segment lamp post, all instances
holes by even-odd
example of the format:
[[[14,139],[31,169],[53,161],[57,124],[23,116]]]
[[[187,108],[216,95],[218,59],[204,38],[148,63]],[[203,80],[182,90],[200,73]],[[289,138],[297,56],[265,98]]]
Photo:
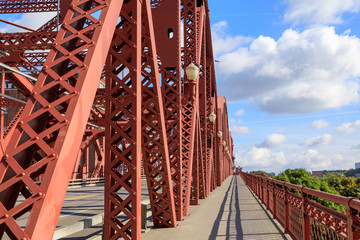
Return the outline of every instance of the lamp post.
[[[199,67],[194,64],[195,63],[190,63],[186,68],[185,70],[186,76],[189,82],[190,90],[191,96],[192,94],[192,99],[195,99],[195,92],[197,80],[199,75],[199,71],[200,71]]]
[[[211,112],[208,118],[209,118],[209,120],[211,124],[215,123],[216,119],[216,114],[213,112]]]

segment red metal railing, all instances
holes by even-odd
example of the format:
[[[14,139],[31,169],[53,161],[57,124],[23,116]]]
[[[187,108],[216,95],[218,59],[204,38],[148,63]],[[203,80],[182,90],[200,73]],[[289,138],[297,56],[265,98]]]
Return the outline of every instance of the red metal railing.
[[[284,228],[284,232],[289,234],[294,239],[302,239],[306,240],[315,239],[334,239],[338,240],[347,239],[360,239],[360,218],[359,214],[360,208],[360,200],[355,198],[340,196],[281,181],[275,180],[264,174],[256,174],[237,171],[247,184],[271,213],[274,219],[278,220]],[[309,196],[317,197],[329,201],[342,205],[346,207],[346,213],[339,212],[324,206],[309,199]],[[300,196],[291,192],[291,190],[296,190],[301,194]]]

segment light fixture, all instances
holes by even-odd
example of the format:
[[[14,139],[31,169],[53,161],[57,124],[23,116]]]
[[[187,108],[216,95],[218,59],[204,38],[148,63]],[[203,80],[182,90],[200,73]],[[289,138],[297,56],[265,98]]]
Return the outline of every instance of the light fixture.
[[[228,152],[228,147],[226,145],[225,150],[226,151]]]
[[[212,123],[214,123],[216,119],[216,114],[214,112],[211,112],[210,116],[209,114],[209,121]]]
[[[217,135],[220,139],[221,138],[223,133],[221,132],[223,131],[218,131]]]
[[[187,78],[189,81],[193,81],[197,80],[197,79],[199,75],[199,70],[200,70],[198,66],[197,67],[194,63],[190,63],[186,68],[185,70]]]
[[[222,141],[224,142],[222,143],[225,148],[226,145],[226,141]]]

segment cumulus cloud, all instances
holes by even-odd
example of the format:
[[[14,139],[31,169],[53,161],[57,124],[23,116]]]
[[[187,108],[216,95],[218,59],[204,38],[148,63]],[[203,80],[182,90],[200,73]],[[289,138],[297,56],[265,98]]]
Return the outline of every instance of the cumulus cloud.
[[[262,148],[271,148],[275,147],[288,140],[284,135],[275,133],[266,137],[266,138],[261,144],[257,145],[257,147]]]
[[[340,126],[335,129],[336,132],[339,133],[344,134],[348,134],[352,133],[356,131],[360,125],[360,120],[358,120],[352,123],[348,122],[344,123]]]
[[[254,170],[262,170],[272,172],[274,171],[277,172],[283,171],[288,168],[292,169],[297,168],[306,168],[308,171],[315,170],[346,169],[352,167],[353,162],[356,160],[351,158],[346,158],[340,154],[335,154],[330,157],[313,149],[308,149],[305,151],[300,152],[289,155],[282,152],[272,152],[270,149],[264,148],[253,147],[242,153],[237,153],[236,158],[238,166],[244,167],[245,171]]]
[[[301,32],[291,29],[287,29],[278,40],[264,36],[259,36],[247,45],[243,45],[240,40],[238,46],[231,51],[216,56],[220,61],[216,68],[222,77],[219,79],[220,93],[225,94],[230,101],[249,100],[266,112],[275,113],[306,113],[336,108],[353,103],[357,103],[360,99],[359,93],[360,87],[359,83],[360,69],[360,39],[354,36],[335,34],[334,27],[312,27]],[[214,49],[223,48],[219,42],[214,42]],[[216,38],[223,38],[215,33]]]
[[[285,0],[284,2],[288,7],[287,11],[284,17],[285,21],[290,22],[296,24],[337,24],[342,22],[342,15],[347,12],[352,13],[359,12],[360,6],[360,0],[300,0]]]
[[[332,136],[329,134],[323,134],[325,135],[315,137],[313,138],[306,139],[301,145],[303,145],[309,147],[321,146],[328,145],[332,140]]]
[[[329,124],[329,123],[324,120],[317,120],[315,121],[311,124],[311,126],[312,128],[317,129],[327,128]]]
[[[248,127],[244,126],[232,126],[231,128],[230,126],[230,130],[232,134],[237,134],[241,135],[248,134],[250,133],[250,129]]]
[[[218,46],[217,47],[213,49],[215,57],[216,56],[217,56],[224,53],[230,52],[237,48],[241,45],[249,42],[253,39],[252,38],[238,35],[234,36],[229,35],[225,32],[228,27],[228,23],[225,21],[220,21],[220,22],[213,24],[212,27],[213,37],[212,35],[213,45],[214,45]]]
[[[267,168],[274,165],[275,164],[278,166],[284,166],[288,164],[288,160],[286,158],[284,152],[272,153],[269,149],[265,148],[252,147],[245,152],[239,155],[237,155],[237,159],[239,159],[240,166],[247,167],[245,168],[262,169]]]
[[[56,12],[47,12],[43,13],[31,13],[21,14],[21,17],[17,19],[11,19],[8,21],[10,21],[16,24],[30,28],[36,30],[52,18],[56,16]],[[5,24],[1,24],[0,27],[0,31],[3,32],[23,32],[27,30],[25,30],[11,25]]]
[[[295,163],[299,166],[304,166],[308,169],[317,170],[323,170],[330,169],[333,165],[333,160],[327,156],[324,155],[313,149],[307,149],[309,150],[299,153],[295,154],[293,157]],[[339,156],[335,156],[335,161],[338,160]]]

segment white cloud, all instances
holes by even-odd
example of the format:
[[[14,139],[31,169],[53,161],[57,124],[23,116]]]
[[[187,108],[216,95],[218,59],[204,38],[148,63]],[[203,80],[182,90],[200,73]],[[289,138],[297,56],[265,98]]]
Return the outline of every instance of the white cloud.
[[[313,138],[306,139],[302,144],[303,145],[309,147],[321,146],[328,145],[332,140],[332,136],[329,134],[323,134],[325,135],[315,137]]]
[[[250,132],[249,128],[245,126],[234,126],[230,127],[230,130],[232,134],[241,134],[239,135],[249,134]]]
[[[263,148],[251,147],[250,149],[242,154],[237,155],[236,158],[237,158],[240,165],[240,166],[248,168],[252,168],[257,170],[262,169],[270,168],[274,166],[274,164],[279,167],[284,166],[288,164],[288,160],[286,158],[284,153],[282,152],[275,153],[271,153],[269,149],[265,148]]]
[[[286,0],[284,1],[288,6],[287,11],[284,17],[285,21],[294,23],[295,24],[337,24],[342,22],[342,15],[347,12],[351,13],[355,13],[359,11],[360,7],[360,0],[300,0]]]
[[[352,133],[356,131],[360,125],[360,120],[358,120],[352,123],[348,122],[344,123],[340,126],[335,129],[336,132],[339,133],[344,134],[348,134]]]
[[[18,19],[11,19],[10,21],[16,24],[30,28],[34,30],[36,30],[56,15],[56,12],[45,12],[43,13],[31,13],[21,14],[21,17]],[[23,32],[27,30],[25,30],[11,25],[5,24],[1,24],[0,32]]]
[[[353,167],[353,163],[356,162],[356,158],[349,157],[345,157],[341,154],[335,154],[330,157],[313,149],[308,149],[305,151],[289,155],[282,152],[273,152],[269,149],[265,148],[258,148],[253,146],[246,151],[242,153],[236,152],[236,162],[237,166],[243,167],[245,171],[258,170],[262,170],[270,172],[278,172],[283,171],[288,168],[292,169],[297,168],[306,168],[308,171],[319,170],[348,169]]]
[[[300,167],[306,167],[307,169],[318,170],[324,170],[329,169],[334,166],[333,165],[333,160],[328,157],[322,154],[321,154],[317,151],[312,149],[308,149],[307,151],[293,155],[294,163]],[[335,157],[338,158],[338,157],[339,156]]]
[[[245,110],[244,109],[240,109],[234,114],[237,116],[242,116],[244,114]]]
[[[327,128],[329,125],[329,123],[324,120],[317,120],[315,121],[311,124],[311,126],[312,128],[317,129]]]
[[[249,42],[253,39],[251,38],[238,35],[236,36],[231,36],[227,34],[225,30],[229,27],[226,21],[220,21],[220,22],[213,24],[212,27],[213,37],[212,35],[213,45],[214,45],[218,46],[212,50],[214,50],[214,55],[217,56],[224,53],[230,52],[237,48],[241,45]]]
[[[288,140],[284,135],[275,133],[266,137],[266,139],[260,144],[256,147],[265,148],[270,148],[275,147]]]
[[[359,93],[360,87],[359,83],[360,71],[360,39],[354,36],[336,34],[333,27],[314,27],[301,32],[290,29],[286,30],[277,41],[269,37],[260,36],[254,40],[247,46],[242,45],[229,52],[222,54],[217,58],[221,61],[217,66],[218,73],[221,77],[219,86],[220,94],[225,94],[230,101],[249,100],[266,112],[275,113],[307,113],[321,110],[338,108],[348,104],[357,103],[360,99]],[[218,42],[214,42],[214,49],[223,48]],[[222,38],[214,32],[216,38]]]

